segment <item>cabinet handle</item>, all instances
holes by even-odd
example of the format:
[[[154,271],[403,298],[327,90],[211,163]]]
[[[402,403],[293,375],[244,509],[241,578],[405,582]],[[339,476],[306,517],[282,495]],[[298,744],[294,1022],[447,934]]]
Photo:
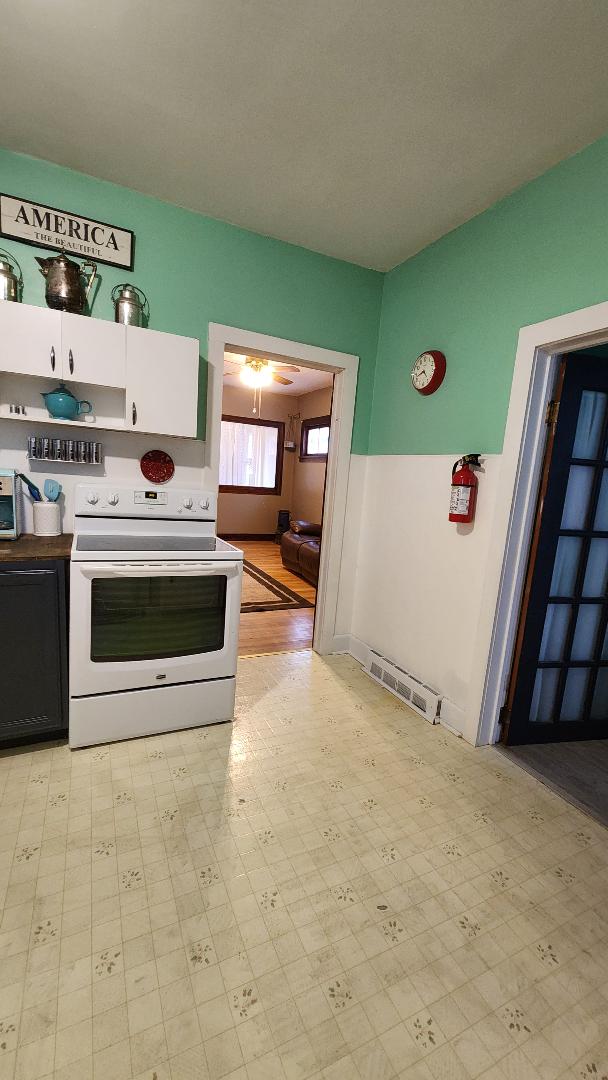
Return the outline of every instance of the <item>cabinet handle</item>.
[[[69,353],[69,366],[70,374],[73,374],[74,370],[74,362],[72,350],[70,348]]]
[[[132,423],[134,426],[137,422],[137,410],[135,402],[133,402],[132,405]]]
[[[55,370],[56,357],[54,347],[51,347],[50,356],[51,366],[53,373]]]
[[[46,575],[54,575],[58,572],[54,570],[13,570],[9,571],[0,571],[0,575],[3,577],[16,576],[26,576],[39,575],[37,576]]]

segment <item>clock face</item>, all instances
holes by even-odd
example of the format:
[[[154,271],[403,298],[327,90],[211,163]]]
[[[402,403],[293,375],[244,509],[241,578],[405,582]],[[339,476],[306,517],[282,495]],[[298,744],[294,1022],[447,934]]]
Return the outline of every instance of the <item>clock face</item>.
[[[412,382],[415,389],[421,390],[427,388],[431,381],[435,373],[435,360],[431,353],[427,352],[421,354],[416,360],[411,373]]]
[[[432,350],[420,354],[414,363],[411,373],[412,386],[421,394],[428,395],[436,391],[441,384],[445,375],[446,367],[445,355],[437,350]]]

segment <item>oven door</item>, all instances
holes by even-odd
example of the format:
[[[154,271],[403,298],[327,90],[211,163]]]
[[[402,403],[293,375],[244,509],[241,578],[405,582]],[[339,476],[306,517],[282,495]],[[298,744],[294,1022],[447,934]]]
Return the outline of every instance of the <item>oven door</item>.
[[[204,562],[72,563],[70,609],[70,695],[77,696],[235,676],[236,671],[242,575],[242,562],[217,560]]]

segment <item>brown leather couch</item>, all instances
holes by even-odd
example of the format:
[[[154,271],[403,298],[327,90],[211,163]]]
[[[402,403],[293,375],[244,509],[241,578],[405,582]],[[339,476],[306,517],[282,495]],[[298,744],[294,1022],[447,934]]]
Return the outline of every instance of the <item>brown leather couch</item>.
[[[316,586],[318,581],[321,535],[321,525],[302,520],[291,520],[289,530],[282,534],[280,543],[282,563],[285,568],[301,576],[311,584]]]

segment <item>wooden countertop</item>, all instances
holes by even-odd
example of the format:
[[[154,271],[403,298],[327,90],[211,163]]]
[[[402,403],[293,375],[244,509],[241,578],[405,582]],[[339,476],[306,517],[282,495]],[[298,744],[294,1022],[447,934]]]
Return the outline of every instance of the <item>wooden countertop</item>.
[[[64,534],[53,537],[43,537],[30,534],[22,534],[16,541],[0,541],[0,563],[7,562],[30,560],[57,559],[69,559],[72,545],[72,534]]]

